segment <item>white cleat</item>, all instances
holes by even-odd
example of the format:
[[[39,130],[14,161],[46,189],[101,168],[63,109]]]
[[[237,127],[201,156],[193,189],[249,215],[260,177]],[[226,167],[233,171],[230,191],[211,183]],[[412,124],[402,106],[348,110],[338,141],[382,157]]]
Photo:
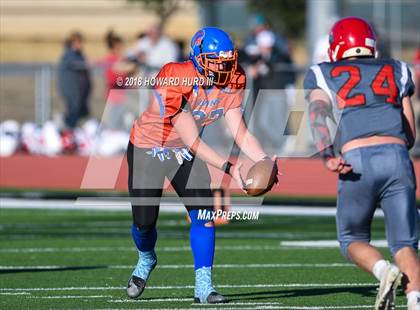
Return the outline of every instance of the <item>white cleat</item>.
[[[398,267],[392,264],[389,264],[381,280],[379,290],[376,299],[375,306],[374,310],[395,310],[395,304],[396,290],[401,283],[402,274]]]
[[[418,302],[408,304],[407,306],[407,310],[420,310],[420,299],[418,296],[417,301]]]

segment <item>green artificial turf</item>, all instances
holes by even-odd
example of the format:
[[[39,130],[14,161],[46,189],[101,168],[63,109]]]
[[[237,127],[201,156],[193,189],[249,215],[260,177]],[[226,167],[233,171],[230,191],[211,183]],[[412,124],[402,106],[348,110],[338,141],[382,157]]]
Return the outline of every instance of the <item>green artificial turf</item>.
[[[341,255],[338,248],[309,248],[280,245],[282,241],[315,240],[335,240],[335,218],[323,217],[262,216],[256,221],[241,221],[217,227],[217,245],[213,277],[217,290],[230,299],[230,303],[217,306],[193,304],[193,286],[194,282],[193,263],[188,241],[189,227],[184,215],[161,213],[158,223],[158,241],[157,245],[158,267],[153,271],[141,300],[131,300],[126,297],[125,285],[138,258],[130,234],[131,217],[129,211],[110,212],[98,211],[18,210],[0,209],[0,309],[113,309],[140,308],[253,309],[370,309],[374,302],[377,287],[375,279],[348,263]],[[376,219],[373,225],[373,239],[385,239],[382,219]],[[401,307],[406,303],[405,298],[400,291],[396,303]],[[383,248],[384,253],[389,257],[388,252]]]

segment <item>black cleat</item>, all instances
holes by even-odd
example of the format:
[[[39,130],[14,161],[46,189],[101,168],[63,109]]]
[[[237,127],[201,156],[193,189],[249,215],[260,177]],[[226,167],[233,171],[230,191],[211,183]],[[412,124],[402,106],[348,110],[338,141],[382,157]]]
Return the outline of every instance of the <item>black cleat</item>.
[[[217,304],[224,303],[228,303],[228,299],[227,299],[222,295],[216,292],[211,292],[207,297],[207,302],[205,303],[212,304]],[[194,301],[196,303],[201,303],[199,298],[195,296]]]
[[[146,281],[143,279],[133,275],[129,280],[127,287],[127,294],[129,297],[134,299],[135,298],[139,297],[142,293],[143,292],[146,285]]]

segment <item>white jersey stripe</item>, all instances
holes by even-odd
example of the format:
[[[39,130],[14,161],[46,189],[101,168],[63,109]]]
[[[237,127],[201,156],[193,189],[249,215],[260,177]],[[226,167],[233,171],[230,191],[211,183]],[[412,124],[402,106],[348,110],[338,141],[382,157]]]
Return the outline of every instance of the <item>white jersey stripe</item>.
[[[407,83],[408,81],[408,68],[406,63],[401,61],[400,60],[401,68],[401,80],[400,78],[401,85],[400,94],[400,98],[402,98],[404,91],[405,93]]]
[[[333,102],[333,97],[329,88],[324,77],[319,65],[314,65],[309,68],[314,72],[316,79],[317,83],[317,87],[318,86],[327,93],[332,103]]]

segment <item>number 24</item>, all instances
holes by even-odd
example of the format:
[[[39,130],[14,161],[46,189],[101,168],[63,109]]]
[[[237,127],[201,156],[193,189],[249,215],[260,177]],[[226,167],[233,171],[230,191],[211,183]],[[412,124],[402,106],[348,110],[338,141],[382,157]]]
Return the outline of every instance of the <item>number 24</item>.
[[[355,94],[349,98],[349,94],[354,87],[360,82],[361,78],[360,70],[358,67],[349,65],[345,66],[334,67],[331,71],[331,77],[339,77],[344,73],[348,73],[349,77],[347,80],[337,93],[337,99],[338,107],[342,109],[353,106],[366,105],[366,100],[365,95],[361,93]],[[386,96],[386,102],[393,104],[397,104],[398,89],[395,82],[393,66],[386,64],[378,72],[370,86],[371,86],[372,90],[375,95]],[[384,86],[385,81],[387,85]]]

